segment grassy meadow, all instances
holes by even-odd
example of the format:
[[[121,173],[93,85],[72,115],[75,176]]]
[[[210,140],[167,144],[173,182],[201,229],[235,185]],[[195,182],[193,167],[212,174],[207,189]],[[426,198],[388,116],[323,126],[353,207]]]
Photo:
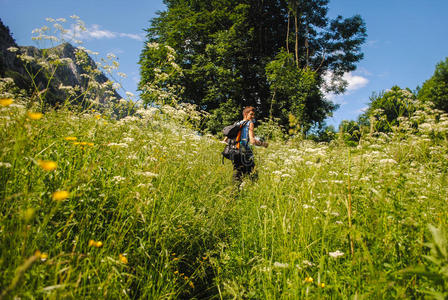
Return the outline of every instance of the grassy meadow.
[[[1,299],[176,299],[373,299],[447,297],[448,260],[445,230],[447,226],[448,165],[447,116],[426,110],[418,111],[412,120],[403,120],[393,133],[364,135],[358,147],[349,147],[339,140],[326,144],[297,140],[271,142],[269,148],[256,148],[258,178],[256,182],[244,181],[242,190],[236,191],[231,182],[232,167],[230,161],[221,162],[222,143],[214,136],[197,134],[185,121],[188,117],[184,110],[161,108],[139,109],[136,114],[117,121],[93,111],[76,112],[65,109],[51,110],[41,114],[16,99],[2,99],[0,110],[0,277]]]

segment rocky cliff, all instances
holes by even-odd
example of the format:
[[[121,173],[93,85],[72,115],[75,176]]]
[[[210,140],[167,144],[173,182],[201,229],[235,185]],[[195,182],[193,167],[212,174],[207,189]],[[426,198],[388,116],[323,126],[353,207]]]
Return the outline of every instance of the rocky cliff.
[[[74,47],[68,43],[64,43],[55,47],[47,49],[41,49],[31,46],[18,46],[12,36],[8,27],[4,25],[0,18],[0,77],[8,77],[13,79],[15,83],[19,88],[27,90],[31,93],[37,93],[29,74],[37,75],[34,80],[37,86],[39,91],[45,90],[45,103],[55,107],[63,103],[68,99],[75,99],[72,104],[81,104],[84,99],[84,94],[93,99],[100,104],[121,99],[120,95],[114,90],[107,77],[99,70],[91,57],[83,51]],[[27,57],[26,62],[22,59],[18,59],[18,54]],[[16,52],[10,52],[11,47],[18,48]],[[63,59],[64,63],[59,63],[60,59]],[[80,56],[83,58],[80,64]],[[56,70],[52,78],[53,70]],[[47,65],[50,60],[51,66]],[[71,96],[68,91],[70,89]]]

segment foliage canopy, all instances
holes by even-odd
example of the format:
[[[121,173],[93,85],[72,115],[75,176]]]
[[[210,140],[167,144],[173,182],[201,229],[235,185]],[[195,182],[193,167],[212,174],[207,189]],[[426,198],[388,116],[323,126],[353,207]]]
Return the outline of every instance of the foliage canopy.
[[[428,101],[433,103],[435,108],[448,112],[448,57],[443,61],[439,62],[436,67],[436,69],[432,77],[425,82],[422,87],[419,91],[418,98],[423,101]]]
[[[321,91],[343,92],[347,84],[341,79],[344,73],[355,70],[357,62],[363,57],[360,48],[366,37],[366,26],[359,14],[348,19],[340,16],[331,21],[327,16],[329,0],[289,1],[267,0],[262,1],[246,0],[214,0],[210,1],[192,0],[164,0],[167,8],[151,21],[151,25],[147,30],[147,42],[140,56],[141,76],[139,87],[143,92],[142,98],[148,103],[155,99],[145,93],[145,86],[155,81],[153,49],[148,45],[156,43],[172,47],[177,53],[176,62],[180,67],[182,75],[175,78],[166,77],[167,84],[177,84],[183,87],[179,101],[195,104],[211,113],[211,117],[208,126],[213,131],[219,130],[222,125],[238,117],[242,107],[249,105],[256,107],[259,118],[278,117],[281,124],[287,126],[289,113],[296,115],[303,134],[312,126],[320,123],[338,107],[326,99]],[[331,77],[331,81],[325,82],[324,76]]]

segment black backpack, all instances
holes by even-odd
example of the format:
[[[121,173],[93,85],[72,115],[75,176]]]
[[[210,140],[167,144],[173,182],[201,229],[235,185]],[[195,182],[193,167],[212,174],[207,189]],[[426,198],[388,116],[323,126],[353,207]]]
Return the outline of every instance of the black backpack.
[[[223,158],[223,162],[225,157],[226,158],[233,161],[235,157],[235,156],[240,154],[240,149],[239,144],[241,136],[241,129],[246,125],[249,120],[242,122],[235,122],[234,124],[227,126],[223,129],[223,133],[227,138],[228,139],[227,144],[222,152]]]

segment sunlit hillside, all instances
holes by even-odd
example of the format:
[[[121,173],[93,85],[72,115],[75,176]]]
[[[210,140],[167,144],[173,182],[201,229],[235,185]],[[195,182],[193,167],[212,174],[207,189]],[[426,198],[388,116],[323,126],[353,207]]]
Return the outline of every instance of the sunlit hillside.
[[[368,297],[421,297],[425,291],[442,291],[447,277],[442,268],[446,266],[446,241],[438,231],[428,225],[446,229],[447,161],[447,116],[442,114],[436,121],[434,112],[422,110],[411,120],[404,120],[394,133],[364,136],[358,147],[348,147],[336,140],[329,144],[295,141],[272,143],[268,149],[257,149],[256,155],[259,177],[256,182],[245,181],[242,190],[235,190],[231,181],[231,163],[221,163],[222,144],[213,136],[200,134],[186,127],[189,118],[182,109],[139,109],[135,115],[116,121],[92,111],[77,113],[62,109],[41,114],[26,108],[26,103],[13,99],[2,99],[0,110],[1,144],[1,274],[2,299],[14,296],[22,298],[213,298],[347,298],[355,295]]]

